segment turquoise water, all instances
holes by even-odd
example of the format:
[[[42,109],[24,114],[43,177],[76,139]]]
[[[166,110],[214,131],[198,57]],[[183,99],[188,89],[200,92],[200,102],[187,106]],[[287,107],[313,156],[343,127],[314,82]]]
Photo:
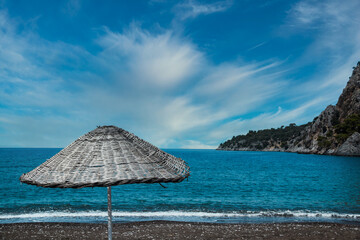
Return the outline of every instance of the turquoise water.
[[[181,183],[164,184],[166,189],[157,184],[133,184],[112,187],[113,213],[115,222],[162,220],[216,222],[269,222],[320,221],[360,223],[360,158],[329,156],[305,155],[290,153],[262,152],[232,152],[209,150],[191,150],[169,149],[165,151],[185,160],[190,165],[191,175],[188,180]],[[31,170],[62,149],[0,149],[0,223],[45,221],[98,222],[106,222],[107,200],[107,188],[59,189],[51,189],[21,184],[19,180],[20,175]]]

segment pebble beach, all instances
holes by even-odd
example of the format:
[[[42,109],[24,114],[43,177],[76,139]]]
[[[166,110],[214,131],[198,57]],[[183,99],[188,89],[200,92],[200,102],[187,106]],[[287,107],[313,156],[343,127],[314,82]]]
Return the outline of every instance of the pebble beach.
[[[360,225],[329,223],[278,223],[256,224],[224,224],[157,221],[150,221],[148,222],[122,223],[115,223],[113,226],[113,239],[271,239],[295,239],[299,240],[304,239],[320,240],[329,239],[360,239]],[[78,239],[107,239],[107,224],[75,223],[14,223],[12,224],[0,224],[0,239]]]

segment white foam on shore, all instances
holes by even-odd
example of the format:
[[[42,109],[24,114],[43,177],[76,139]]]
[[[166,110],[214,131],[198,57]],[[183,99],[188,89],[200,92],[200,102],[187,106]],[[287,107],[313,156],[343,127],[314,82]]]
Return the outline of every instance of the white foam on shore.
[[[144,219],[149,218],[153,219],[156,218],[177,219],[177,218],[185,220],[189,218],[206,219],[223,219],[258,218],[273,218],[282,217],[286,218],[319,219],[348,219],[358,221],[360,221],[360,214],[353,214],[329,212],[318,212],[296,211],[292,211],[280,211],[240,212],[223,213],[215,212],[204,212],[170,211],[144,212],[127,212],[115,211],[112,213],[114,218],[142,218]],[[0,220],[19,219],[38,219],[49,218],[53,219],[60,218],[107,218],[107,212],[103,211],[88,211],[76,212],[54,211],[48,212],[38,212],[18,214],[4,214],[0,215]]]

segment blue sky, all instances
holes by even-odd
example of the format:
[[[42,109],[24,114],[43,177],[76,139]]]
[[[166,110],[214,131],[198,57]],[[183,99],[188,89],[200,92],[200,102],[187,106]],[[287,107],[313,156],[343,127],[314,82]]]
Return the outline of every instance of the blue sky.
[[[291,1],[287,0],[259,1],[255,0],[231,1],[83,1],[79,0],[63,1],[6,1],[0,1],[0,147],[65,147],[77,138],[100,125],[117,125],[162,148],[214,148],[227,138],[253,130],[282,126],[291,123],[302,124],[312,120],[329,104],[335,104],[360,56],[360,0]]]

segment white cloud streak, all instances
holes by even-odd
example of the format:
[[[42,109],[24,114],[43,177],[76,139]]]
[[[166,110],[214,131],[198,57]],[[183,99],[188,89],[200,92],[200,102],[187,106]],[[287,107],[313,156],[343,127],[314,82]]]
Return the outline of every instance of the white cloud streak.
[[[200,15],[207,15],[219,12],[223,12],[230,8],[232,4],[232,1],[226,0],[228,1],[221,1],[213,3],[206,4],[202,4],[195,2],[197,1],[188,0],[188,1],[178,4],[175,8],[175,10],[178,16],[181,20],[198,17]]]
[[[358,9],[360,9],[360,2],[356,0],[341,1],[337,0],[315,1],[303,0],[294,5],[292,9],[289,12],[290,26],[294,27],[294,31],[304,31],[313,29],[314,35],[314,40],[305,53],[307,55],[307,59],[317,57],[324,59],[324,55],[328,55],[329,59],[336,64],[344,61],[343,57],[350,54],[359,52],[360,44],[360,31],[359,27],[360,21],[360,16],[358,13]]]
[[[122,34],[112,32],[109,30],[106,31],[106,35],[99,39],[99,43],[104,49],[101,55],[106,62],[121,61],[126,70],[136,75],[135,77],[139,80],[153,84],[156,87],[165,88],[175,86],[195,73],[202,63],[202,55],[191,43],[182,44],[180,39],[174,37],[170,31],[157,35],[152,35],[133,24],[128,31]]]

